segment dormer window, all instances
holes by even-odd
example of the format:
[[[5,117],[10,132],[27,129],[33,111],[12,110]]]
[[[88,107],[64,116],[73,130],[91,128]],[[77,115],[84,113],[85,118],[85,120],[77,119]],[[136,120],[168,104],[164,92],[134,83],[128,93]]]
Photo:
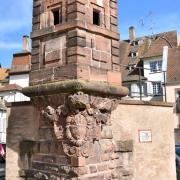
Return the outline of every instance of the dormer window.
[[[127,66],[129,67],[127,68],[129,72],[131,72],[136,69],[135,65],[129,65],[131,66]]]
[[[138,45],[138,41],[134,41],[133,44],[134,46]]]
[[[158,61],[154,61],[150,62],[150,72],[155,72],[162,71],[162,61],[160,60]]]
[[[99,26],[100,26],[100,12],[96,10],[93,10],[93,24]]]
[[[53,17],[53,21],[54,25],[57,25],[61,23],[61,12],[59,8],[57,9],[52,10]]]
[[[139,41],[137,40],[133,41],[129,44],[132,46],[137,46],[139,43]]]
[[[131,52],[131,57],[134,58],[138,56],[138,52]]]

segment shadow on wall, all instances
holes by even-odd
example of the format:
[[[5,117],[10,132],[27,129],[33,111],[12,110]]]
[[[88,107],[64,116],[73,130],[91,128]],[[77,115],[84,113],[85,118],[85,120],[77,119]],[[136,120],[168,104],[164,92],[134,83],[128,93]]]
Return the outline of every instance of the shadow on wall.
[[[27,144],[23,147],[19,143],[27,139],[30,140],[35,141],[37,138],[38,126],[39,128],[38,121],[35,120],[39,117],[38,116],[36,109],[32,106],[31,102],[16,102],[18,103],[13,103],[8,105],[9,112],[8,124],[7,133],[7,137],[6,158],[6,177],[7,179],[11,179],[19,176],[19,171],[22,167],[26,167],[29,165],[21,162],[28,162],[29,158],[31,158],[31,154],[30,153],[32,149],[32,144]],[[28,149],[29,153],[28,152],[26,156],[22,156],[23,160],[19,158],[19,153],[23,151],[23,148],[24,148]]]
[[[163,102],[163,96],[156,96],[152,97],[151,101],[159,101]]]
[[[59,96],[54,98],[52,97],[37,98],[32,102],[23,102],[13,103],[8,106],[10,112],[9,116],[7,132],[7,152],[6,169],[7,179],[15,179],[15,177],[19,177],[19,175],[23,177],[27,175],[25,170],[31,169],[33,161],[38,153],[45,154],[60,154],[65,157],[65,153],[61,150],[64,149],[59,144],[58,138],[54,131],[53,126],[54,122],[52,121],[54,117],[49,117],[49,122],[44,120],[43,114],[39,114],[45,109],[49,106],[53,106],[53,104],[60,104],[64,102],[64,96]],[[50,115],[54,116],[52,109],[47,109],[47,116]],[[60,159],[67,162],[65,163],[70,163],[68,158],[64,159]],[[61,122],[63,126],[65,120],[61,116]],[[38,170],[39,164],[35,164]],[[57,109],[58,106],[55,105]],[[52,156],[51,160],[54,158]],[[40,158],[39,156],[36,158]]]

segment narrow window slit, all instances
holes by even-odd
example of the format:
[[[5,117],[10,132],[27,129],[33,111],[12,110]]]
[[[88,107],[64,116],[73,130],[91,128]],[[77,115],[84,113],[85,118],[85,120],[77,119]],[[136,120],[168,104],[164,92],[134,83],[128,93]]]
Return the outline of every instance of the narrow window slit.
[[[93,24],[99,26],[100,26],[100,12],[99,12],[95,10],[93,12]]]
[[[61,19],[60,10],[58,9],[56,9],[52,11],[54,20],[54,25],[56,25],[61,23]]]

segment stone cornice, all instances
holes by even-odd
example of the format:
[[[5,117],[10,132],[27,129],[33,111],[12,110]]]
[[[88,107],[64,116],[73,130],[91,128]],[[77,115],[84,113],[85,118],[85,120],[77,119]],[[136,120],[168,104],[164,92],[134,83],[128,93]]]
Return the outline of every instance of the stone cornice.
[[[31,97],[36,96],[49,95],[61,93],[72,93],[76,92],[81,91],[85,93],[98,94],[96,95],[104,96],[123,97],[127,95],[128,93],[128,89],[124,87],[116,85],[104,83],[102,82],[89,81],[79,80],[65,80],[67,81],[62,81],[50,83],[39,85],[32,86],[24,88],[23,88],[22,92],[27,96]]]
[[[145,106],[152,106],[167,107],[173,107],[174,103],[167,102],[155,101],[146,101],[132,100],[123,100],[119,101],[119,104],[128,105],[134,105],[138,106],[136,105]]]
[[[99,34],[106,37],[114,39],[119,40],[119,34],[106,29],[101,27],[97,27],[94,25],[86,23],[79,21],[72,21],[74,22],[60,24],[56,26],[54,26],[47,28],[39,30],[36,30],[31,33],[31,39],[38,38],[54,33],[60,33],[67,32],[69,30],[78,28],[81,29],[85,30],[89,32]]]

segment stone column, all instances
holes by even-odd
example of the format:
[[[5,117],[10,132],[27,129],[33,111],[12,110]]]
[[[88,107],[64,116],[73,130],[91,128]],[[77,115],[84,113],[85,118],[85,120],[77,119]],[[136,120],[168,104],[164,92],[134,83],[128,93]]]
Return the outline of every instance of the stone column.
[[[127,93],[126,89],[120,86],[111,86],[107,84],[75,80],[73,81],[66,81],[31,87],[24,89],[24,94],[31,96],[35,107],[37,108],[40,114],[40,119],[37,119],[40,125],[39,130],[39,139],[33,142],[29,142],[30,148],[28,148],[27,141],[22,141],[21,146],[26,145],[28,151],[20,154],[30,154],[28,163],[29,165],[27,169],[23,169],[20,174],[21,177],[28,180],[33,179],[41,180],[48,179],[54,180],[69,179],[80,179],[84,180],[95,179],[102,180],[107,179],[117,179],[117,169],[122,166],[120,156],[116,154],[111,125],[111,113],[116,107],[119,98]]]

